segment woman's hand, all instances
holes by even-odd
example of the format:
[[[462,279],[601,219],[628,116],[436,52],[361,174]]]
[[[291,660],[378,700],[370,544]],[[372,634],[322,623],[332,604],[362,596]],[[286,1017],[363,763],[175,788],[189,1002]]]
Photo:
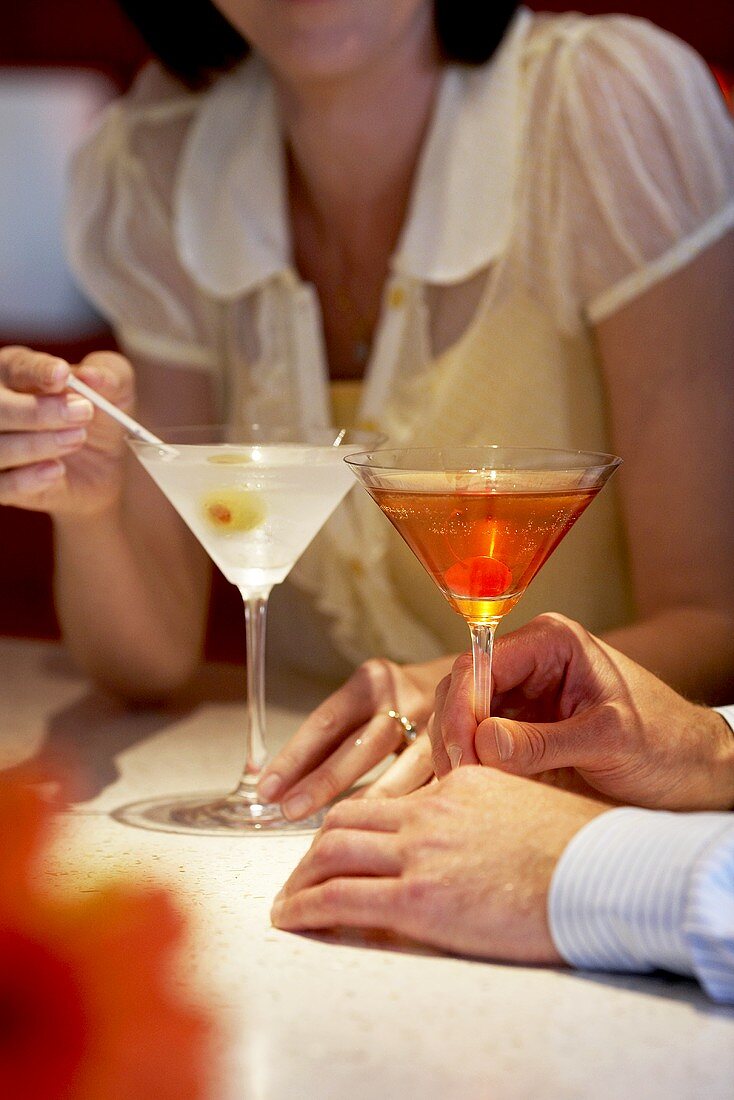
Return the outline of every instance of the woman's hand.
[[[494,655],[492,717],[477,726],[472,707],[471,657],[463,654],[437,690],[435,715],[430,730],[437,773],[449,772],[449,754],[480,763],[518,775],[533,776],[572,790],[647,807],[682,811],[731,809],[734,804],[734,734],[720,713],[690,703],[642,667],[560,615],[546,614],[499,640]]]
[[[85,398],[65,388],[72,367],[62,360],[21,347],[0,348],[0,504],[47,512],[57,517],[69,515],[93,515],[104,511],[119,499],[122,483],[123,459],[126,452],[123,430],[108,416],[98,410]],[[87,356],[74,372],[84,382],[125,411],[130,411],[134,402],[134,375],[128,360],[114,352],[98,352]]]
[[[372,801],[343,801],[329,811],[321,831],[275,901],[271,917],[276,927],[288,930],[324,929],[345,926],[388,930],[437,947],[474,956],[533,963],[557,963],[561,961],[550,934],[547,913],[548,889],[559,857],[576,831],[608,807],[589,799],[547,788],[489,769],[465,767],[425,789],[399,799]]]
[[[392,753],[400,753],[394,763],[363,793],[365,797],[394,796],[410,792],[433,777],[430,744],[424,731],[432,710],[436,685],[451,666],[451,656],[422,664],[400,666],[388,660],[373,659],[360,666],[344,684],[312,713],[281,752],[266,766],[258,786],[258,794],[265,801],[281,801],[285,815],[291,819],[300,819],[325,806]],[[402,751],[405,744],[404,730],[397,718],[388,716],[390,710],[407,717],[419,732],[418,739]]]

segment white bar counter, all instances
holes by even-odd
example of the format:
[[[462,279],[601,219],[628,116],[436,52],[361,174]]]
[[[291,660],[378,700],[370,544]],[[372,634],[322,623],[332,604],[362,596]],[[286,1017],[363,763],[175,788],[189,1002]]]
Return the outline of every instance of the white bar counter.
[[[661,976],[635,978],[493,964],[448,956],[376,934],[294,935],[273,930],[268,915],[272,898],[309,843],[309,836],[233,838],[197,837],[136,829],[115,820],[110,813],[140,798],[233,786],[241,765],[242,669],[218,667],[205,670],[185,700],[165,709],[130,710],[95,692],[70,664],[61,645],[0,638],[0,767],[7,768],[32,757],[49,764],[74,758],[86,776],[72,809],[63,815],[57,848],[61,869],[54,880],[69,889],[93,889],[96,882],[123,872],[141,882],[171,883],[190,917],[192,933],[180,965],[222,1024],[224,1040],[217,1100],[534,1100],[621,1100],[629,1097],[668,1100],[730,1100],[734,1095],[734,1010],[712,1005],[692,982]],[[280,682],[271,668],[269,717],[276,742],[296,728],[301,714],[325,695],[327,686],[294,678]]]

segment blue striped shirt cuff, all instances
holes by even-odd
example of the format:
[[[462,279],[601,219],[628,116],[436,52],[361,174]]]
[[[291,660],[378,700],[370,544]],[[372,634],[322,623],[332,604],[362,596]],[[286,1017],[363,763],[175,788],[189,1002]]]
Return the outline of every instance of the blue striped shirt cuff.
[[[726,706],[712,708],[720,713],[726,720],[734,732],[734,705],[730,705]]]
[[[573,966],[586,969],[644,972],[660,968],[697,977],[715,1000],[734,1001],[734,813],[701,813],[683,814],[626,807],[609,811],[592,820],[575,836],[564,851],[554,873],[549,894],[548,909],[551,934],[561,956]]]

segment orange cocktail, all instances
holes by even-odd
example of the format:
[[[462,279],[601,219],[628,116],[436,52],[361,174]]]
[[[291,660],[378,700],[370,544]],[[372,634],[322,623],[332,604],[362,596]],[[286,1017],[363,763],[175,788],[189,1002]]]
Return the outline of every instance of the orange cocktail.
[[[346,462],[437,584],[452,607],[467,621],[471,635],[474,671],[474,709],[479,722],[490,715],[491,665],[493,634],[500,620],[515,606],[536,573],[586,509],[619,464],[619,457],[598,453],[492,446],[381,450],[348,456]]]
[[[487,622],[502,617],[513,608],[536,573],[598,492],[598,488],[561,492],[525,493],[494,491],[438,493],[368,488],[370,494],[433,578],[453,608],[469,622]]]

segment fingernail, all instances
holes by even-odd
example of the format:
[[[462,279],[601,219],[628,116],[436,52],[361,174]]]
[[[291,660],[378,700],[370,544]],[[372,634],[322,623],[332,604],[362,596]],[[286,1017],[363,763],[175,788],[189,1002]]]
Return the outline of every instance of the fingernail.
[[[105,376],[105,371],[98,366],[91,363],[83,362],[78,368],[77,373],[87,381],[96,383],[104,380]]]
[[[447,748],[447,752],[451,765],[452,769],[458,768],[461,762],[463,755],[463,751],[458,745],[452,745]]]
[[[277,773],[272,773],[262,780],[258,785],[257,791],[260,798],[266,802],[273,801],[276,797],[281,785],[282,781],[281,777]]]
[[[56,360],[46,368],[45,379],[46,383],[51,385],[60,383],[66,376],[68,372],[68,365],[62,360]]]
[[[514,746],[512,738],[504,727],[496,724],[494,733],[497,751],[500,762],[505,762],[511,758],[514,750]]]
[[[54,439],[58,446],[63,447],[70,447],[84,441],[87,433],[84,427],[61,430],[54,433]]]
[[[40,480],[46,482],[51,482],[60,479],[64,474],[64,467],[60,462],[56,462],[43,465],[39,465],[36,470],[36,477]]]
[[[277,924],[279,918],[282,914],[284,903],[282,900],[276,900],[272,905],[270,917],[271,917],[271,923]]]
[[[94,410],[90,401],[85,398],[78,395],[67,397],[64,413],[66,419],[73,422],[81,422],[90,420],[93,416]]]
[[[312,806],[312,800],[310,796],[302,793],[293,796],[285,800],[282,804],[282,809],[286,817],[290,819],[298,819],[307,815]]]

